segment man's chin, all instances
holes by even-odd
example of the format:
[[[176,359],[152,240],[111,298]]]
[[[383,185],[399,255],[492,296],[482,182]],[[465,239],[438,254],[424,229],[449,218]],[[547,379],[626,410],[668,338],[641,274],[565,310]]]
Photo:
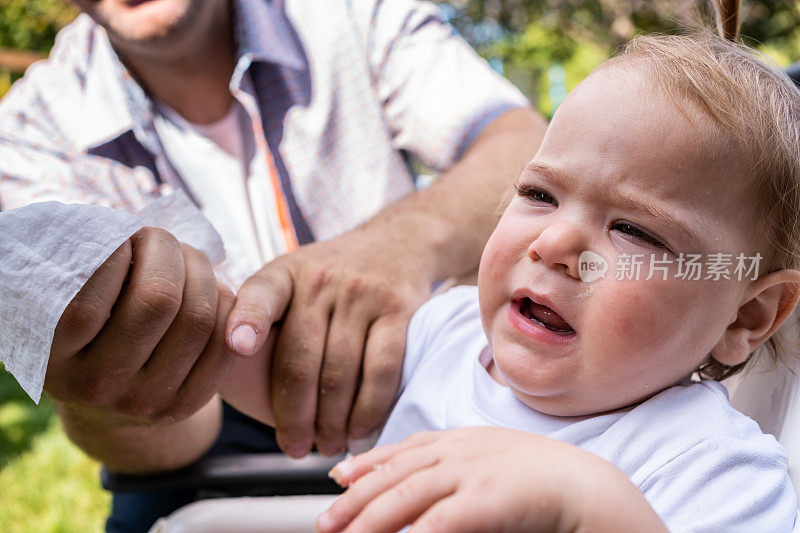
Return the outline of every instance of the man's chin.
[[[129,46],[142,46],[150,44],[167,44],[179,42],[184,34],[188,33],[196,17],[198,11],[204,11],[200,5],[194,6],[192,0],[137,0],[133,1],[115,0],[101,0],[85,11],[108,32],[115,44],[123,44]]]

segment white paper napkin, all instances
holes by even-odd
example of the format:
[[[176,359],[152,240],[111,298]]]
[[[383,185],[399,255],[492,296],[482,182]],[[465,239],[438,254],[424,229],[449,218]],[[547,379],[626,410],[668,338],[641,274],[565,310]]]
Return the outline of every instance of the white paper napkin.
[[[0,213],[0,359],[30,397],[38,404],[41,396],[55,328],[66,307],[92,275],[123,242],[144,226],[160,227],[172,233],[177,239],[205,252],[215,266],[226,258],[222,240],[212,225],[181,191],[152,202],[136,215],[120,210],[90,205],[43,202]]]

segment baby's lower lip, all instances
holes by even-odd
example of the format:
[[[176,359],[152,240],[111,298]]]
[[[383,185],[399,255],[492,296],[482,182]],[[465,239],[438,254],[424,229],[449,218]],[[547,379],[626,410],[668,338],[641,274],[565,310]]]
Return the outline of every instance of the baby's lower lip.
[[[561,333],[550,330],[534,319],[532,320],[525,317],[521,312],[521,300],[513,300],[508,307],[508,317],[512,327],[525,336],[536,341],[552,345],[565,345],[570,344],[575,341],[577,335],[574,330],[569,333]]]

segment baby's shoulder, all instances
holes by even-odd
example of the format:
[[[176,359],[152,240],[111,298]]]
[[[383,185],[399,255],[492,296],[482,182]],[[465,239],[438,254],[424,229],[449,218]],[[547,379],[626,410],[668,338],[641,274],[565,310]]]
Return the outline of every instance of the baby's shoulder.
[[[624,428],[624,419],[629,417],[630,427],[638,426],[638,434],[624,445],[616,438],[617,447],[613,452],[627,455],[618,464],[644,494],[672,531],[688,529],[731,531],[789,531],[796,515],[797,499],[788,476],[788,465],[785,451],[773,436],[762,432],[756,422],[730,406],[725,388],[715,381],[683,384],[663,391],[633,409],[620,421],[622,438],[631,428]]]
[[[680,457],[702,456],[713,453],[718,460],[727,455],[740,457],[750,456],[760,462],[768,461],[780,466],[786,464],[785,451],[773,436],[762,432],[757,423],[731,406],[724,386],[714,381],[688,382],[666,389],[633,408],[613,424],[606,433],[606,454],[620,457],[623,464],[618,465],[634,480],[642,482],[646,476],[676,461]]]
[[[649,430],[661,434],[674,432],[680,439],[685,441],[732,438],[737,439],[757,438],[763,435],[757,423],[734,408],[729,401],[727,391],[721,383],[714,381],[695,382],[687,381],[659,393],[632,409],[629,414],[644,421]]]

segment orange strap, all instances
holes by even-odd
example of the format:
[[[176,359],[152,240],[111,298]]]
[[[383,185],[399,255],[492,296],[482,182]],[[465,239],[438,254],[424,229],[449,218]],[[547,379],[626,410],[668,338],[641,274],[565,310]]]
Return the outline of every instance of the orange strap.
[[[267,166],[272,187],[276,203],[275,207],[277,212],[287,253],[299,248],[295,229],[291,217],[287,201],[283,189],[274,161],[271,151],[267,143],[260,121],[253,121],[256,141],[259,144],[267,158]]]

